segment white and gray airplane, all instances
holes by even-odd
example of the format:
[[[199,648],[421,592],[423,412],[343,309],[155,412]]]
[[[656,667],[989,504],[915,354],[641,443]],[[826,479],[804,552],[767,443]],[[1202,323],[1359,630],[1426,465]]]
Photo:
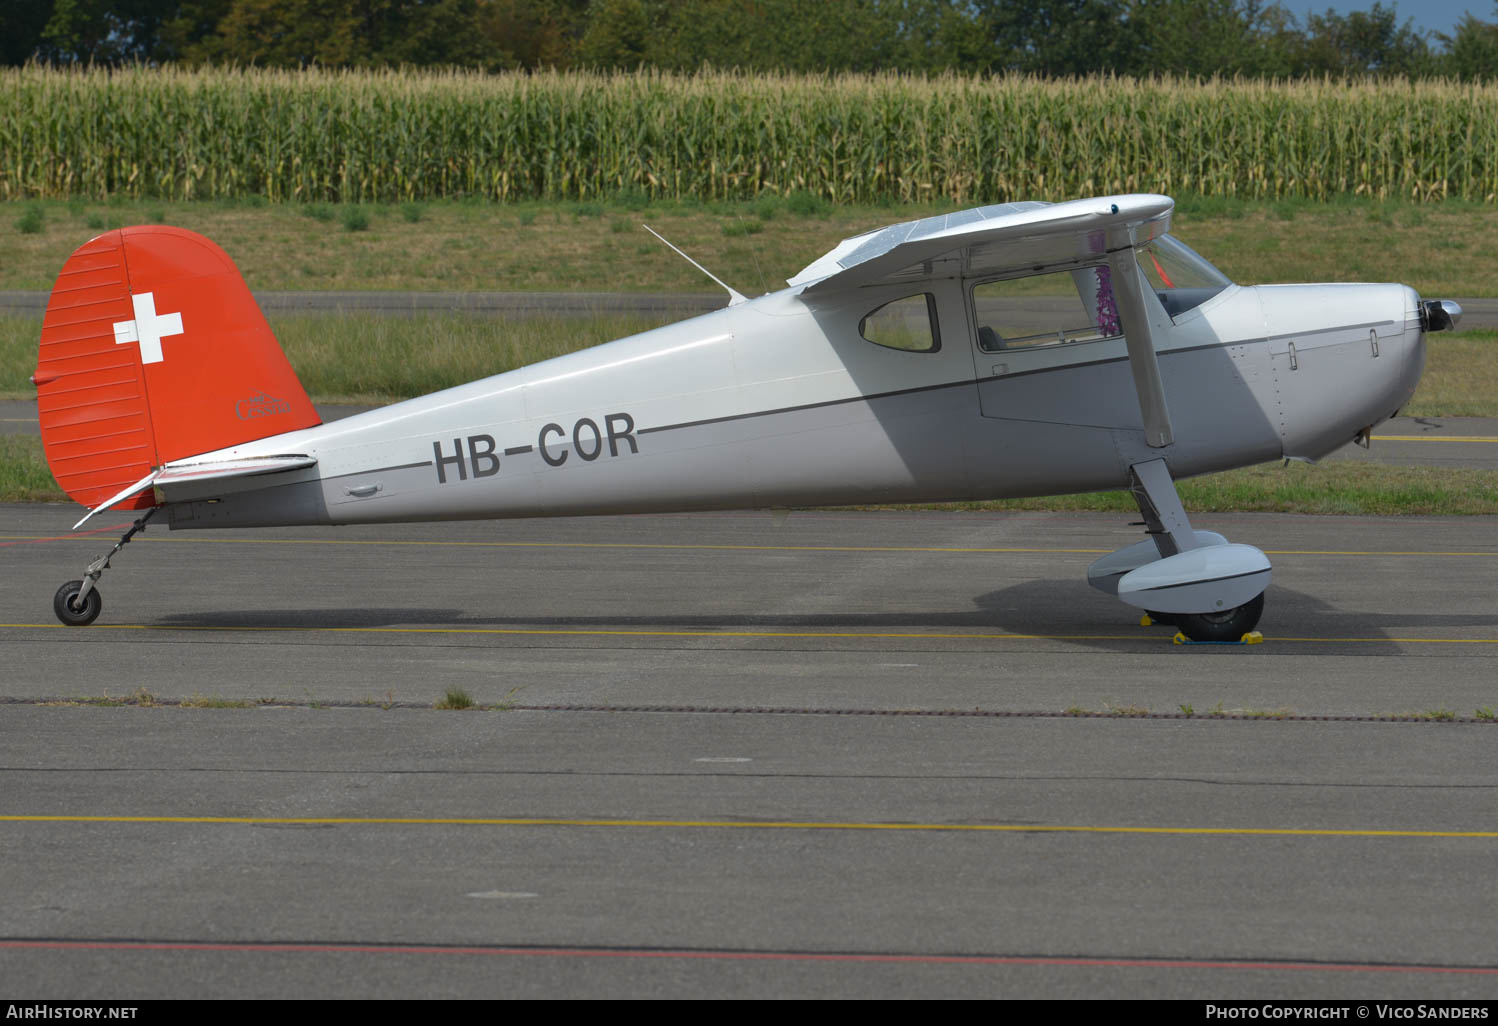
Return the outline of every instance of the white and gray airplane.
[[[83,244],[64,266],[46,312],[35,380],[45,452],[59,484],[94,515],[112,507],[147,511],[111,551],[57,591],[53,608],[63,624],[89,625],[102,609],[97,583],[112,556],[157,512],[173,530],[972,500],[1130,488],[1149,537],[1092,563],[1088,582],[1202,640],[1237,640],[1258,624],[1272,568],[1263,551],[1192,526],[1173,485],[1176,479],[1284,458],[1314,460],[1368,434],[1410,399],[1424,366],[1424,333],[1454,327],[1461,309],[1397,284],[1237,285],[1169,233],[1173,201],[1160,195],[1125,195],[1058,203],[1005,203],[899,224],[848,239],[789,280],[788,288],[750,300],[732,290],[726,309],[325,425],[320,421],[232,260],[210,240],[181,229],[149,225],[112,231]]]

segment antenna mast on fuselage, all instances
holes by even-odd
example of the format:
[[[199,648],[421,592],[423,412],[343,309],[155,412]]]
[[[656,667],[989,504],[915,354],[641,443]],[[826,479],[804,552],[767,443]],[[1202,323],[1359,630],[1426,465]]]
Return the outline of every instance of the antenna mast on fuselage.
[[[657,238],[689,263],[727,291],[730,296],[729,307],[747,302],[747,297],[728,285],[649,226],[641,224],[643,228]]]

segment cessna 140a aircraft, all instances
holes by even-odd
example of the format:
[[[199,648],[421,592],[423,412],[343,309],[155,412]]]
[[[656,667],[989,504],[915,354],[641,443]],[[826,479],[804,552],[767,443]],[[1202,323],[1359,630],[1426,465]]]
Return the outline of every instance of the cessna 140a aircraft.
[[[1368,433],[1410,398],[1424,365],[1424,332],[1453,327],[1461,310],[1394,283],[1239,287],[1168,233],[1174,202],[1161,195],[1124,195],[1054,204],[1006,203],[907,222],[848,239],[789,280],[788,288],[750,300],[732,290],[727,308],[573,354],[323,425],[231,259],[210,240],[180,228],[149,226],[113,230],[82,245],[65,264],[47,307],[35,380],[45,452],[57,481],[93,515],[112,507],[148,511],[111,551],[58,591],[53,608],[64,624],[89,625],[102,609],[97,583],[111,556],[157,512],[175,529],[553,516],[980,499],[1128,488],[1137,499],[1149,537],[1092,563],[1089,582],[1203,640],[1236,640],[1258,623],[1272,568],[1261,550],[1190,526],[1173,479],[1283,458],[1316,459]]]

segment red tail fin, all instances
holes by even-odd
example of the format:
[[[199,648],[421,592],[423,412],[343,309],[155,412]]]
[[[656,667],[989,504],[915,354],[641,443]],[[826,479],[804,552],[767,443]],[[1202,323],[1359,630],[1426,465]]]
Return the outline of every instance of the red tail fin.
[[[75,500],[91,508],[170,461],[321,423],[237,268],[220,247],[198,234],[174,227],[148,226],[109,231],[78,248],[64,266],[51,295],[44,320],[36,375],[40,429],[48,462],[61,487]],[[139,510],[154,504],[149,491],[120,506]]]

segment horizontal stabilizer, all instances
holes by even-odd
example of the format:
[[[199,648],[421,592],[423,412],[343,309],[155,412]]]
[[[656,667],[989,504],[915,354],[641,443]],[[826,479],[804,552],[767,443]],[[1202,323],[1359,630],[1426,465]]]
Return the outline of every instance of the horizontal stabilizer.
[[[220,461],[186,462],[161,467],[93,509],[74,526],[75,530],[95,515],[123,502],[148,488],[168,488],[174,484],[240,478],[284,472],[315,466],[317,461],[314,457],[303,455],[279,455]]]
[[[155,482],[157,487],[188,481],[203,481],[254,476],[300,469],[315,466],[317,461],[314,457],[303,455],[278,455],[221,461],[199,462],[185,462],[167,465],[160,470]]]

